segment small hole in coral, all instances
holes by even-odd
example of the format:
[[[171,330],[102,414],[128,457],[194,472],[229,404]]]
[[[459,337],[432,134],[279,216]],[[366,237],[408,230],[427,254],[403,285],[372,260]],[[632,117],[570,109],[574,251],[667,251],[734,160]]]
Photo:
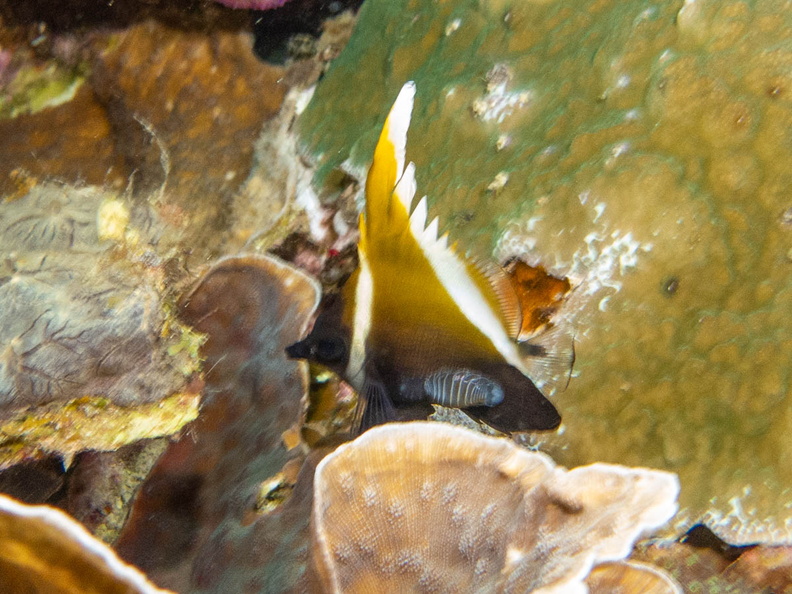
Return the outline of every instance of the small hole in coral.
[[[662,285],[662,293],[668,297],[671,297],[677,293],[679,286],[679,279],[676,277],[670,277],[664,281]]]
[[[709,549],[718,553],[725,559],[730,562],[734,561],[747,550],[751,549],[756,545],[740,546],[732,546],[722,540],[707,527],[698,523],[690,529],[679,541],[696,548]]]
[[[767,95],[772,99],[776,99],[780,97],[783,93],[783,88],[777,85],[773,85],[767,89]]]

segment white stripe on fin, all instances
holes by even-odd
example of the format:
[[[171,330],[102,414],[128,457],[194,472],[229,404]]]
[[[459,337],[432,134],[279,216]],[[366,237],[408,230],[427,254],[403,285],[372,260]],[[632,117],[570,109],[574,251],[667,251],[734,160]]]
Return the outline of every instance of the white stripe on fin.
[[[370,330],[373,298],[373,280],[370,265],[364,252],[360,251],[359,272],[355,294],[355,307],[352,332],[352,340],[350,348],[350,355],[345,375],[356,390],[360,391],[363,387],[364,377],[364,367],[366,356],[366,344]]]
[[[405,163],[407,132],[410,122],[413,106],[416,87],[414,81],[409,81],[403,85],[392,107],[387,119],[388,133],[388,138],[393,145],[394,149],[395,159],[397,164],[396,175],[397,180],[401,178],[404,170]]]
[[[437,241],[437,236],[439,228],[439,217],[435,217],[432,221],[426,228],[424,232],[424,235],[427,241]]]
[[[416,190],[415,171],[415,165],[411,161],[406,167],[394,190],[394,194],[397,198],[404,206],[407,213],[409,213],[414,195]]]
[[[410,217],[410,226],[413,236],[421,243],[425,227],[427,214],[427,200],[425,195],[418,203]]]
[[[516,344],[510,338],[507,330],[477,285],[469,275],[464,262],[448,248],[443,247],[439,241],[426,241],[422,233],[417,238],[432,268],[443,286],[464,315],[488,338],[509,364],[528,375],[528,371],[519,352]]]

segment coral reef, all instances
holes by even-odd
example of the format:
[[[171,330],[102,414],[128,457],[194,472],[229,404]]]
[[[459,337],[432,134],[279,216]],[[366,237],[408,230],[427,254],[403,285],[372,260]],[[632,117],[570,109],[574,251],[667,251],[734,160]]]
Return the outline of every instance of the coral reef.
[[[8,63],[3,69],[3,75],[0,79],[0,119],[15,118],[22,114],[30,114],[71,101],[84,82],[84,74],[52,63],[40,66],[22,56],[11,54],[8,59]]]
[[[268,188],[251,180],[240,198],[236,192],[253,166],[251,156],[263,122],[277,110],[284,89],[305,79],[315,80],[352,28],[348,14],[319,45],[322,55],[292,72],[259,63],[251,53],[251,37],[220,19],[202,34],[185,21],[175,28],[148,21],[121,30],[51,31],[38,22],[36,60],[25,42],[8,42],[4,28],[0,61],[0,86],[28,59],[41,87],[58,71],[35,64],[70,64],[85,76],[71,99],[59,105],[41,103],[39,110],[0,120],[0,134],[9,140],[0,147],[0,191],[5,199],[0,206],[0,293],[7,307],[0,314],[0,400],[13,401],[0,410],[0,467],[0,489],[31,501],[63,506],[103,540],[113,542],[127,517],[133,496],[165,441],[140,439],[176,433],[198,414],[201,337],[176,320],[172,302],[212,254],[232,252],[273,219],[272,201],[294,202],[289,178],[273,165],[272,155],[259,152],[258,174],[284,178]],[[264,132],[272,149],[282,152],[292,115],[286,114]],[[293,217],[266,237],[268,246],[292,232]],[[188,499],[193,483],[190,479],[169,488]],[[158,93],[139,93],[154,83],[165,86],[167,102]],[[194,224],[193,217],[209,211],[212,225]],[[247,229],[248,210],[261,217]]]
[[[53,86],[72,70],[79,73],[70,94],[55,101],[40,100],[31,108],[25,94],[20,100],[28,112],[8,108],[9,118],[0,118],[0,131],[7,140],[0,149],[0,191],[7,196],[28,178],[48,180],[55,178],[73,184],[102,184],[118,188],[129,185],[136,203],[151,202],[163,219],[179,230],[162,238],[167,245],[198,252],[203,245],[211,246],[215,257],[219,252],[214,236],[225,230],[233,197],[251,169],[254,143],[264,122],[276,113],[287,88],[284,69],[259,62],[252,54],[250,34],[219,29],[203,35],[167,27],[152,20],[119,31],[82,36],[52,36],[49,52],[55,56],[35,68],[23,62],[11,83],[23,78],[25,68],[35,71],[34,88]],[[74,62],[72,69],[60,66],[64,62]],[[52,73],[47,64],[59,65]]]
[[[189,385],[201,366],[197,351],[201,338],[175,320],[169,310],[164,287],[164,272],[154,256],[135,252],[136,230],[127,226],[129,214],[122,202],[92,187],[77,189],[55,184],[38,184],[24,197],[2,204],[0,211],[0,302],[0,342],[4,345],[0,357],[0,468],[46,453],[56,453],[68,459],[83,449],[109,450],[142,438],[172,434],[198,415],[198,385]],[[115,240],[126,241],[128,231],[131,244],[114,249]]]
[[[62,183],[104,185],[108,187],[122,187],[126,185],[129,172],[115,149],[112,134],[112,122],[88,85],[84,84],[67,103],[32,114],[19,115],[12,119],[0,119],[0,136],[7,140],[0,145],[0,192],[4,196],[16,194],[22,196],[30,187],[19,191],[19,186],[34,185],[39,180],[59,179]]]
[[[64,507],[96,537],[109,544],[115,542],[127,519],[132,500],[153,466],[169,443],[167,438],[140,440],[114,451],[86,451],[77,455],[70,474]]]
[[[731,543],[792,543],[792,444],[789,440],[792,284],[788,217],[791,149],[785,135],[791,124],[792,21],[785,2],[599,0],[577,5],[557,2],[397,1],[371,0],[364,4],[353,39],[322,81],[298,124],[307,153],[315,157],[320,185],[340,166],[360,176],[364,172],[382,120],[402,83],[413,78],[419,88],[407,157],[417,163],[418,181],[444,226],[460,244],[478,256],[519,257],[573,283],[562,314],[576,324],[577,371],[566,392],[555,399],[564,419],[563,433],[544,439],[543,448],[564,464],[573,466],[599,460],[677,471],[682,482],[681,509],[672,529],[676,535],[701,520]]]
[[[305,592],[311,588],[309,523],[315,467],[348,425],[353,402],[349,388],[319,377],[306,408],[304,368],[283,358],[283,347],[301,336],[317,300],[315,284],[279,261],[251,256],[228,259],[213,267],[177,310],[208,337],[208,343],[177,319],[172,301],[217,254],[272,249],[333,285],[354,265],[356,179],[334,168],[353,150],[348,170],[359,175],[393,93],[411,75],[420,87],[410,154],[419,163],[419,180],[453,236],[479,255],[522,256],[573,284],[510,264],[531,311],[522,334],[535,334],[561,315],[578,321],[579,374],[558,403],[570,420],[561,436],[540,444],[568,465],[596,458],[679,469],[683,476],[684,527],[709,509],[711,525],[753,513],[776,532],[771,537],[752,526],[737,539],[785,539],[778,502],[788,502],[787,485],[788,442],[783,431],[789,345],[778,340],[769,356],[755,341],[773,323],[783,338],[787,292],[777,290],[789,268],[790,203],[783,201],[789,105],[785,18],[778,2],[593,0],[579,6],[549,2],[368,2],[353,46],[325,79],[301,126],[320,157],[322,187],[309,188],[310,165],[297,154],[293,125],[311,94],[294,87],[314,83],[341,49],[353,24],[349,15],[321,25],[323,15],[357,3],[302,0],[259,16],[250,36],[250,14],[213,3],[66,0],[62,3],[0,1],[0,322],[0,468],[0,491],[28,501],[62,506],[105,542],[115,541],[139,484],[147,476],[118,548],[168,587],[197,592]],[[0,496],[0,591],[160,591],[51,508],[25,508]],[[682,543],[643,541],[626,562],[598,564],[584,581],[591,592],[676,591],[659,565],[691,591],[757,593],[790,589],[790,546],[711,550]],[[288,68],[271,67],[252,58],[270,38],[274,55],[289,39]],[[201,417],[179,429],[198,412],[199,366],[205,355],[207,378]]]
[[[285,445],[302,419],[307,378],[305,365],[286,359],[284,348],[301,336],[318,302],[319,290],[315,282],[300,271],[274,258],[248,255],[224,259],[212,267],[184,299],[181,316],[209,338],[201,351],[206,358],[206,388],[200,416],[181,440],[171,445],[159,461],[135,503],[132,515],[118,543],[119,554],[147,571],[153,579],[179,591],[264,591],[273,593],[290,591],[304,571],[307,552],[310,491],[314,465],[307,463],[300,472],[294,493],[286,503],[265,514],[261,507],[261,489],[271,493],[272,479],[302,448],[287,451]]]
[[[571,288],[568,278],[558,279],[549,274],[541,267],[531,267],[517,258],[507,264],[506,271],[517,294],[523,319],[519,335],[522,341],[549,329],[552,324],[552,319],[562,306]]]
[[[371,429],[353,442],[341,446],[319,464],[314,481],[312,528],[314,565],[326,592],[350,592],[435,590],[509,592],[586,592],[582,581],[595,563],[626,558],[638,536],[662,525],[676,512],[677,477],[665,472],[598,464],[569,471],[556,467],[546,455],[527,451],[506,440],[487,437],[468,430],[435,422],[393,423]]]
[[[60,492],[64,485],[65,471],[62,461],[53,457],[48,459],[32,460],[18,464],[0,472],[0,492],[24,503],[35,504],[45,502],[54,495]]]
[[[683,542],[673,544],[645,542],[637,546],[631,558],[636,561],[649,563],[663,568],[681,584],[685,592],[696,592],[710,594],[766,594],[770,592],[789,594],[792,590],[792,547],[761,546],[753,547],[731,547],[724,551],[721,546],[706,545]]]
[[[182,226],[186,241],[198,245],[215,243],[207,237],[220,231],[229,202],[249,172],[254,144],[263,122],[279,109],[286,88],[279,81],[284,74],[281,69],[258,62],[250,51],[250,40],[241,34],[220,33],[202,38],[185,32],[177,32],[153,23],[144,23],[126,31],[93,62],[92,84],[98,95],[107,103],[120,132],[119,150],[138,171],[137,188],[144,195],[154,191],[163,181],[161,154],[167,154],[167,190],[160,195],[161,209],[174,218],[184,218]],[[156,86],[158,93],[150,92]]]
[[[143,439],[173,434],[198,416],[199,394],[179,393],[162,397],[159,401],[122,407],[114,405],[106,397],[85,397],[15,410],[5,406],[0,423],[0,470],[21,461],[41,457],[46,454],[55,454],[63,457],[67,467],[76,453],[86,450],[112,451],[124,445]]]
[[[111,549],[90,535],[81,525],[59,510],[45,506],[28,506],[4,495],[0,495],[0,589],[4,592],[56,592],[66,594],[167,594],[168,591],[155,587],[136,569],[122,562]]]

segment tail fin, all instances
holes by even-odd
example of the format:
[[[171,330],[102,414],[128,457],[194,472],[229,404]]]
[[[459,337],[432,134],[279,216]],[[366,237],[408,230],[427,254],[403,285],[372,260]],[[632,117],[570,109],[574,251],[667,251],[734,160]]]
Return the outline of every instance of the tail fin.
[[[559,391],[563,391],[568,386],[575,360],[574,336],[565,325],[558,325],[526,342],[519,343],[522,360],[529,376],[540,390],[547,395]]]

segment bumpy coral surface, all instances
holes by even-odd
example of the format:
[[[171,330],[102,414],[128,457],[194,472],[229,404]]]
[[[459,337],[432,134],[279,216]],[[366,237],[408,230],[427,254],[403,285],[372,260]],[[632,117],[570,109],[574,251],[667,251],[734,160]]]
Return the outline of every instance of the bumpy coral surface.
[[[792,456],[790,395],[792,283],[792,229],[790,213],[792,97],[792,18],[785,1],[601,0],[581,2],[367,1],[350,44],[320,85],[300,124],[307,149],[318,161],[320,182],[347,159],[347,167],[360,172],[368,161],[379,125],[401,84],[414,78],[418,91],[407,157],[417,162],[418,185],[453,237],[478,255],[520,256],[574,282],[565,316],[575,324],[578,355],[576,373],[567,391],[555,399],[564,419],[563,432],[545,439],[545,448],[563,464],[574,465],[599,460],[670,469],[680,474],[682,490],[678,530],[702,519],[729,542],[792,542]]]
[[[428,422],[392,423],[372,429],[326,457],[317,467],[314,485],[312,525],[314,565],[326,592],[361,593],[379,591],[397,592],[438,591],[516,592],[583,594],[588,591],[582,582],[595,563],[625,558],[637,537],[662,525],[675,513],[678,482],[674,475],[660,471],[599,464],[568,470],[559,468],[544,454],[524,450],[508,440],[485,437],[471,430]]]

